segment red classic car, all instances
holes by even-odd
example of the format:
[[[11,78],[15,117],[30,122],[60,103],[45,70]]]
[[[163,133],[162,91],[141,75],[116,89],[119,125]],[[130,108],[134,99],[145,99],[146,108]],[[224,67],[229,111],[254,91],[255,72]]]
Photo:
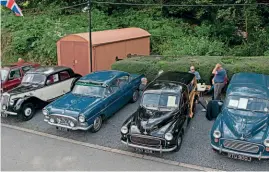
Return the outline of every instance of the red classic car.
[[[0,69],[1,83],[1,92],[5,92],[17,86],[21,83],[21,79],[23,78],[24,74],[32,68],[37,68],[35,67],[41,66],[39,64],[26,62],[20,62],[9,65],[4,66]]]

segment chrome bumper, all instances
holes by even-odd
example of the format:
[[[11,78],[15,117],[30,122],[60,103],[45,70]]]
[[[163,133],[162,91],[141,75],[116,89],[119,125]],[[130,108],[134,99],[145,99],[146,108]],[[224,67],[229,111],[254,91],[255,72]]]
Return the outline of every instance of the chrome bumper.
[[[269,156],[264,156],[263,157],[262,152],[258,155],[248,154],[249,153],[238,152],[231,150],[225,148],[219,147],[216,146],[211,144],[211,146],[215,149],[219,151],[219,153],[223,153],[221,152],[236,154],[246,156],[256,158],[260,160],[263,159],[269,159]]]
[[[18,115],[18,113],[14,112],[12,112],[4,110],[0,110],[1,114],[15,115]]]
[[[44,119],[44,121],[51,125],[58,127],[66,128],[72,130],[85,130],[85,131],[90,129],[93,125],[88,125],[84,127],[80,126],[70,127],[72,126],[63,125],[55,123],[52,123],[46,119]]]
[[[155,148],[149,147],[138,145],[137,145],[123,141],[121,140],[122,143],[128,146],[136,148],[144,149],[153,151],[162,152],[170,152],[176,149],[176,146],[171,148],[167,149],[160,147],[162,148]]]

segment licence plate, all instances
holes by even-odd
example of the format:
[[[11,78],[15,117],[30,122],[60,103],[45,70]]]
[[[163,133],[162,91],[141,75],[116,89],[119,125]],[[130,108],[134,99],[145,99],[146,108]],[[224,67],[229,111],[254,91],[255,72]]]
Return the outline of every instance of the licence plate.
[[[138,152],[145,153],[153,153],[153,151],[151,150],[144,149],[140,148],[136,148],[134,149]]]
[[[68,129],[63,127],[57,127],[58,130],[64,131],[68,131]]]
[[[235,154],[228,153],[228,157],[234,159],[245,161],[249,161],[248,162],[252,161],[252,158],[247,156]]]

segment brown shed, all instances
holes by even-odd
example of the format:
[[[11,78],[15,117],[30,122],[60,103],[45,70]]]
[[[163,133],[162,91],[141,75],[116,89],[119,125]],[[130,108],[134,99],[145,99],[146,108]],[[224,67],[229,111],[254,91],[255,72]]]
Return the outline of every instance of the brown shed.
[[[116,56],[120,59],[126,58],[128,54],[146,55],[150,55],[150,34],[146,31],[140,28],[123,28],[125,29],[106,30],[104,31],[92,32],[92,53],[93,71],[104,70],[111,69],[111,65],[115,62]],[[58,65],[61,65],[70,67],[77,73],[84,75],[90,73],[90,59],[89,48],[89,33],[80,33],[78,34],[74,34],[68,35],[60,39],[57,43],[57,47]]]

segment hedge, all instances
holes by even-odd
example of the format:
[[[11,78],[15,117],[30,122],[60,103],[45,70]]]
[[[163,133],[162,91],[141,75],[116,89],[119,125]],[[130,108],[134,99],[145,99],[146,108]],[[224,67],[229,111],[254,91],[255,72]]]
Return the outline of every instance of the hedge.
[[[240,72],[253,72],[258,73],[265,74],[269,75],[269,56],[249,57],[230,57],[210,56],[188,57],[190,56],[180,57],[171,57],[149,56],[142,56],[138,57],[134,57],[125,59],[117,62],[112,65],[112,69],[117,70],[125,71],[131,73],[141,74],[145,74],[148,79],[151,80],[155,77],[159,70],[168,71],[181,71],[185,72],[189,71],[189,66],[194,65],[196,69],[200,74],[203,80],[207,83],[209,83],[209,79],[212,71],[214,67],[217,63],[221,63],[227,71],[229,79],[234,74]]]

